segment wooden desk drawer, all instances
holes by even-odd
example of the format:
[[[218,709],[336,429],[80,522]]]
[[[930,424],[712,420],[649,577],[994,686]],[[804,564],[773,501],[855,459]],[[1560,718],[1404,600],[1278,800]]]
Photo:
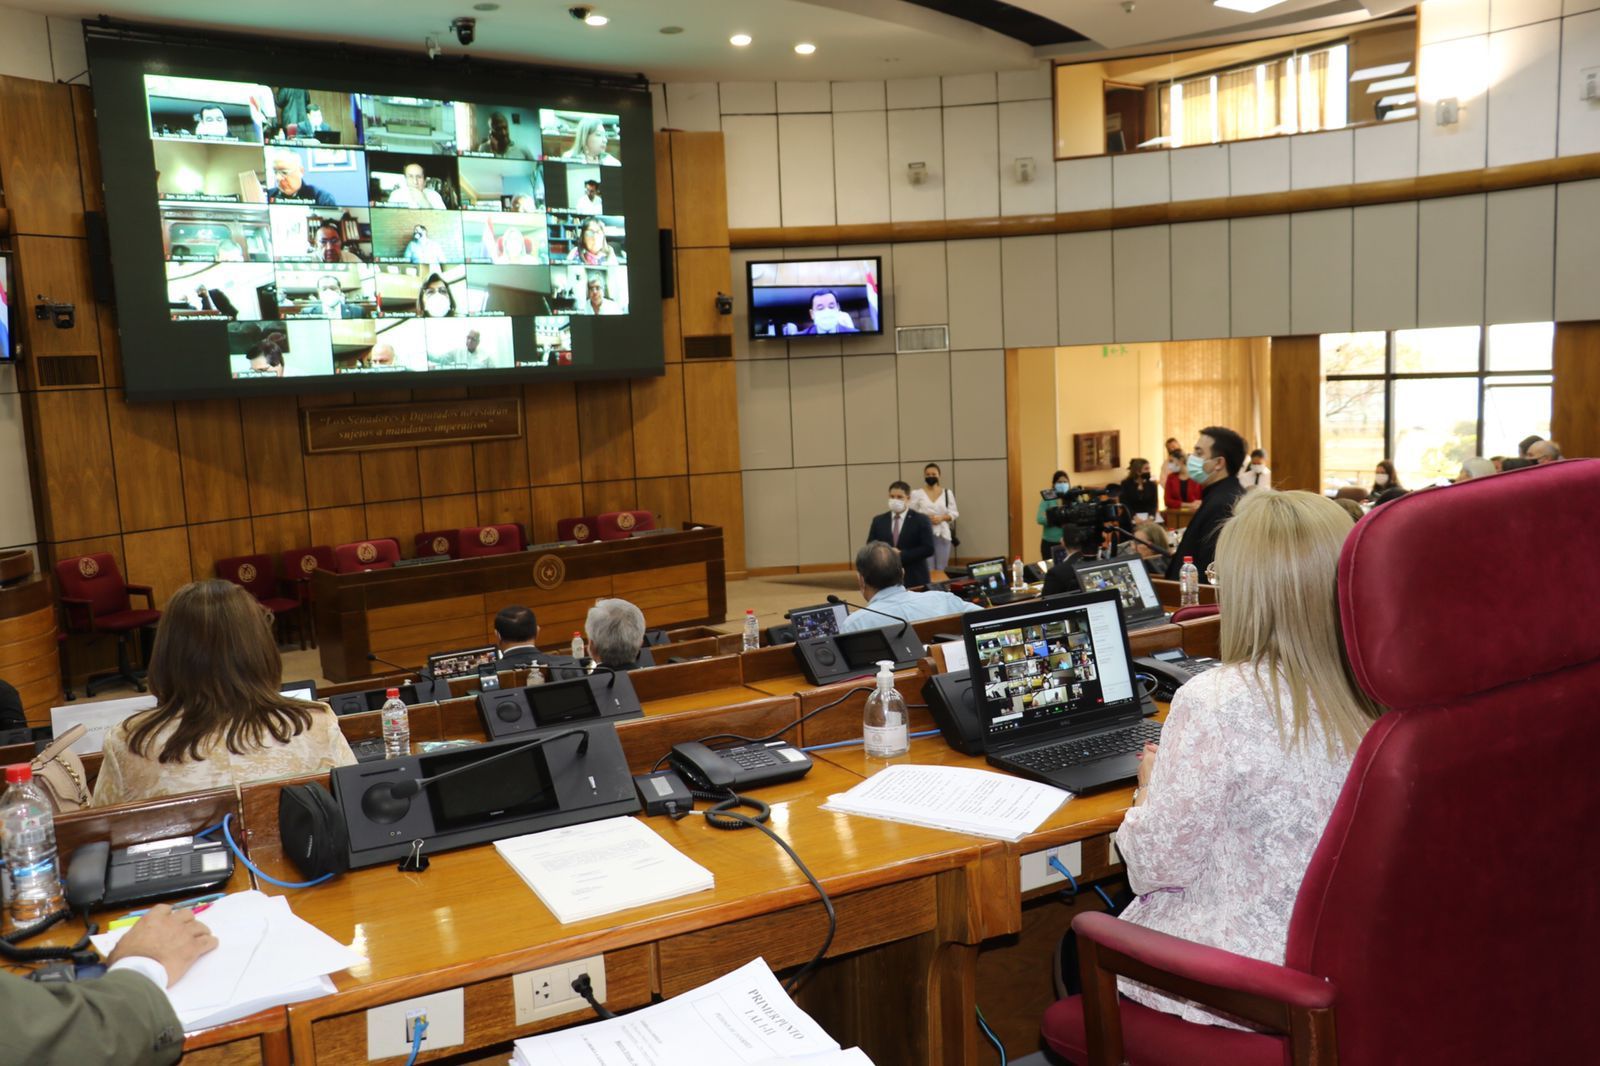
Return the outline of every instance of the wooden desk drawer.
[[[813,899],[804,905],[725,924],[659,942],[660,993],[667,998],[706,983],[760,956],[776,971],[804,963],[814,955],[827,931],[827,918],[819,900]],[[924,878],[833,898],[838,927],[827,957],[834,957],[927,932],[936,927],[937,913],[934,878]]]
[[[192,1051],[186,1051],[182,1060],[186,1066],[262,1066],[272,1061],[287,1061],[283,1059],[270,1060],[264,1052],[264,1041],[259,1035],[224,1044],[207,1047]]]

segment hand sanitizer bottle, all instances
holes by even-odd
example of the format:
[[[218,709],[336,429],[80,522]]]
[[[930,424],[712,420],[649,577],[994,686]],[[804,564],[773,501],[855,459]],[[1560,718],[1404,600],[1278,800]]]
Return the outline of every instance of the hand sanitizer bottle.
[[[894,686],[893,661],[879,661],[875,690],[869,694],[865,703],[863,725],[863,744],[866,755],[875,758],[889,758],[905,754],[909,748],[907,713],[904,701]]]

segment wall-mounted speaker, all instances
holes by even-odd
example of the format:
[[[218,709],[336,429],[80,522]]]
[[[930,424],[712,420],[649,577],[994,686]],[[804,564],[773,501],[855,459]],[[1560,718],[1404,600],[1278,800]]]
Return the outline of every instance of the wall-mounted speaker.
[[[114,293],[106,218],[104,212],[84,212],[85,232],[93,291],[96,301],[101,304],[110,305],[114,303]]]
[[[663,299],[675,298],[675,264],[673,234],[672,229],[660,229],[658,233],[660,257],[661,294]]]

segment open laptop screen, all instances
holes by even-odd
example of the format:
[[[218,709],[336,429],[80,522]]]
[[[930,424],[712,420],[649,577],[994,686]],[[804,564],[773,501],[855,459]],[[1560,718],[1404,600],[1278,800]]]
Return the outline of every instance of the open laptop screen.
[[[1009,578],[1005,561],[1001,559],[992,559],[971,563],[968,568],[970,577],[983,589],[991,593],[1009,591]]]
[[[979,709],[990,745],[1025,739],[1033,734],[1089,723],[1101,717],[1110,719],[1139,706],[1117,594],[1107,591],[1025,602],[962,616],[975,704]]]
[[[794,629],[796,641],[820,636],[836,635],[847,614],[847,607],[842,604],[837,605],[826,604],[818,606],[792,610],[787,615]]]
[[[1161,604],[1143,562],[1135,558],[1121,558],[1077,567],[1076,572],[1083,592],[1113,590],[1118,591],[1124,611],[1131,617],[1161,612]]]
[[[289,681],[281,682],[280,689],[280,694],[287,697],[310,701],[316,701],[316,686],[314,681],[309,680]]]
[[[428,657],[428,670],[435,678],[444,679],[477,675],[479,666],[496,662],[499,657],[499,649],[493,645],[453,652],[433,654]]]

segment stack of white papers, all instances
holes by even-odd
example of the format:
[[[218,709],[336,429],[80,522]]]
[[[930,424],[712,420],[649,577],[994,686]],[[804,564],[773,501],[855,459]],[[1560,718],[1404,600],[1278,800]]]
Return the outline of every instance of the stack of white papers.
[[[337,991],[327,976],[360,963],[362,957],[293,914],[285,897],[269,897],[255,890],[228,895],[197,916],[217,937],[219,947],[198,959],[189,971],[166,992],[185,1030],[205,1028],[241,1018],[267,1008],[310,999]],[[95,947],[104,957],[130,927],[92,937]]]
[[[966,767],[904,764],[884,768],[847,792],[831,796],[822,809],[929,827],[950,830],[1015,842],[1038,828],[1072,794],[1048,785],[1000,773]]]
[[[763,960],[758,958],[736,971],[675,998],[619,1017],[516,1041],[512,1066],[669,1066],[686,1063],[705,1066],[871,1066],[870,1060],[858,1049],[844,1050],[812,1019],[793,1003]]]
[[[499,840],[494,847],[561,923],[569,923],[713,888],[713,874],[667,843],[635,817],[618,817]]]

